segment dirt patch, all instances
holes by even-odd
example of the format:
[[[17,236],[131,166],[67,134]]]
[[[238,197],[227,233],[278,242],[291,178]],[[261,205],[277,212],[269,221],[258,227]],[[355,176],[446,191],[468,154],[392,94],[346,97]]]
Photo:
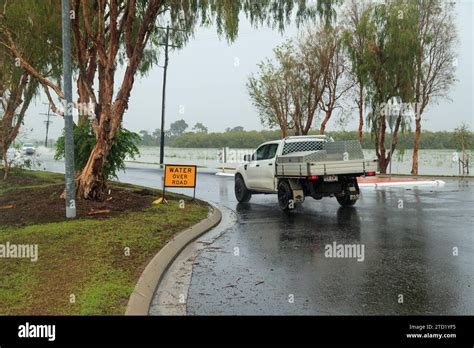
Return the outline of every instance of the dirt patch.
[[[66,220],[65,215],[65,200],[60,198],[64,189],[64,185],[55,185],[51,186],[18,190],[6,193],[0,197],[0,221],[2,225],[19,226],[24,226],[30,224],[57,222]],[[158,197],[149,190],[127,190],[114,187],[105,196],[104,200],[100,202],[87,200],[80,200],[76,201],[76,212],[78,218],[86,218],[97,219],[104,218],[116,215],[126,211],[135,211],[142,210],[150,205]]]

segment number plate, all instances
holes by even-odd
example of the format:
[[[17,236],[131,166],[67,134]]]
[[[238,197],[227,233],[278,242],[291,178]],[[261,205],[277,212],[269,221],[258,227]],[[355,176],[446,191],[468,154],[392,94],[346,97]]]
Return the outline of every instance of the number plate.
[[[338,181],[338,177],[335,175],[331,175],[329,176],[324,176],[324,182],[334,182]]]

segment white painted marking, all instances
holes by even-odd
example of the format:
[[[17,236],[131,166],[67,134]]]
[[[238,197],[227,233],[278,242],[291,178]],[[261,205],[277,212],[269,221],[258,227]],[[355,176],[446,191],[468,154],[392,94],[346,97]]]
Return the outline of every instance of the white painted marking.
[[[235,175],[235,173],[228,173],[218,172],[214,175],[219,176],[225,176],[234,177]]]
[[[375,188],[385,186],[385,187],[398,186],[410,187],[425,186],[444,186],[445,182],[441,180],[431,180],[429,181],[414,181],[394,182],[390,182],[368,183],[359,183],[359,187],[373,187]]]

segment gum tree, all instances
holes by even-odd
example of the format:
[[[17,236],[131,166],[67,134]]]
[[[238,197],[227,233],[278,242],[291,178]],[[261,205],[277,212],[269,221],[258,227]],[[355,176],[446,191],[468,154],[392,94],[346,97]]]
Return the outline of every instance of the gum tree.
[[[78,198],[91,199],[100,199],[106,187],[104,169],[109,151],[116,140],[116,136],[128,107],[128,103],[136,76],[147,72],[157,61],[158,49],[163,40],[163,31],[159,27],[169,22],[173,28],[180,28],[186,32],[172,30],[172,41],[179,46],[184,45],[197,26],[215,24],[219,34],[231,42],[237,38],[240,15],[246,16],[255,27],[265,25],[283,30],[294,16],[298,25],[307,19],[314,18],[318,12],[328,19],[333,15],[332,1],[320,0],[315,3],[303,0],[264,0],[260,1],[248,0],[239,1],[227,0],[152,0],[146,1],[126,0],[72,0],[71,20],[75,49],[75,61],[78,78],[78,102],[83,103],[91,102],[95,105],[94,110],[80,116],[81,122],[85,122],[90,117],[96,141],[86,165],[77,180],[77,190]],[[23,68],[31,75],[35,77],[44,88],[51,104],[56,109],[52,94],[62,99],[63,95],[60,86],[47,78],[21,54],[21,42],[15,41],[15,30],[19,27],[4,27],[3,31],[7,36],[6,44],[14,56],[20,59]],[[122,77],[116,75],[118,65],[122,65],[125,70]],[[27,17],[17,19],[26,21]]]
[[[197,123],[196,123],[192,129],[197,133],[201,133],[206,134],[208,133],[208,129],[203,123],[199,122]]]
[[[309,132],[321,108],[325,113],[325,118],[320,126],[323,133],[338,100],[344,92],[338,84],[345,71],[343,64],[337,31],[330,27],[320,26],[319,28],[310,30],[295,42],[289,41],[279,46],[274,49],[274,60],[267,59],[258,65],[259,72],[250,77],[247,84],[248,91],[252,101],[259,112],[262,124],[272,127],[280,127],[282,137],[287,136],[290,130],[295,135],[305,135]]]
[[[412,81],[415,73],[415,54],[418,44],[416,33],[416,28],[418,21],[418,14],[415,9],[414,2],[398,0],[381,4],[377,3],[369,6],[367,10],[369,18],[367,31],[368,39],[368,53],[362,63],[367,72],[367,90],[371,111],[367,117],[368,124],[371,128],[372,137],[381,172],[385,173],[397,145],[398,133],[405,130],[407,126],[406,118],[403,113],[403,108],[400,109],[395,122],[393,132],[393,143],[389,149],[386,148],[387,136],[387,116],[384,112],[384,105],[387,105],[392,98],[400,98],[403,103],[412,103],[414,98]]]
[[[282,138],[287,137],[289,130],[294,129],[293,120],[294,111],[292,109],[292,91],[294,83],[293,68],[295,66],[293,53],[294,49],[292,44],[288,42],[274,49],[274,54],[277,61],[276,63],[268,59],[258,64],[259,71],[258,76],[252,74],[247,84],[247,88],[251,99],[259,114],[261,123],[271,128],[278,127],[280,130]]]
[[[55,1],[46,0],[42,3],[27,0],[15,2],[0,0],[0,152],[3,160],[4,170],[4,179],[8,176],[9,162],[7,156],[8,150],[16,138],[24,121],[25,114],[31,102],[38,93],[39,82],[23,67],[20,55],[36,67],[37,71],[47,78],[53,80],[60,78],[60,65],[61,56],[60,49],[57,45],[60,39],[60,35],[57,31],[58,27],[54,24],[55,20],[60,20],[55,11]],[[22,49],[13,48],[7,43],[15,40],[22,43]],[[5,29],[9,26],[15,26],[22,28],[14,34]],[[50,18],[48,22],[44,23],[44,18]],[[20,24],[19,17],[25,20]]]
[[[345,98],[349,91],[354,87],[355,83],[350,78],[350,70],[348,59],[344,51],[342,41],[342,31],[340,27],[333,28],[329,27],[324,32],[328,44],[324,46],[327,47],[327,58],[329,62],[324,91],[322,95],[319,107],[324,116],[320,126],[319,134],[324,134],[326,129],[327,124],[331,118],[334,110],[337,109],[343,110],[343,105],[340,101]]]
[[[170,124],[170,127],[169,132],[170,136],[179,136],[183,134],[186,130],[188,128],[188,124],[184,121],[186,120],[180,119],[182,120],[178,120]]]
[[[456,143],[457,141],[456,147],[460,152],[462,164],[462,175],[466,174],[466,167],[468,170],[468,163],[465,162],[468,157],[466,154],[466,149],[472,148],[472,144],[469,139],[472,138],[473,133],[471,132],[468,124],[463,122],[462,124],[454,129],[454,133],[456,137]]]
[[[361,144],[362,141],[364,122],[365,102],[367,96],[366,93],[366,88],[368,76],[367,68],[365,63],[368,58],[368,42],[369,38],[368,33],[368,13],[367,9],[368,3],[364,0],[351,0],[345,11],[343,42],[348,54],[349,59],[351,63],[352,72],[351,77],[355,84],[355,100],[358,110],[358,139]]]
[[[384,173],[397,144],[398,132],[408,126],[407,120],[400,114],[395,123],[393,148],[386,150],[386,115],[381,114],[380,106],[393,97],[401,97],[402,103],[415,105],[412,111],[415,115],[415,135],[412,165],[412,174],[418,174],[418,151],[421,133],[421,117],[429,102],[445,96],[454,82],[455,58],[454,47],[456,40],[456,31],[453,21],[452,4],[438,0],[398,0],[389,2],[368,4],[363,2],[353,1],[347,9],[347,29],[344,41],[351,60],[353,73],[359,87],[359,95],[356,99],[359,110],[359,140],[362,136],[364,100],[372,110],[367,116],[381,169]]]
[[[4,56],[0,51],[0,132],[0,151],[3,161],[4,180],[6,180],[9,172],[9,163],[7,154],[9,149],[19,132],[27,109],[36,92],[38,84],[24,71],[17,69],[11,69],[10,66],[14,65],[14,61]]]
[[[419,19],[417,29],[418,40],[419,44],[416,53],[416,59],[414,85],[415,102],[417,106],[415,122],[415,136],[413,148],[413,153],[411,174],[418,175],[418,155],[421,133],[421,123],[423,113],[430,102],[432,103],[441,98],[446,98],[450,89],[455,82],[455,71],[457,63],[456,58],[455,47],[457,40],[457,35],[453,15],[453,8],[454,4],[439,0],[416,0],[416,8],[419,14]]]

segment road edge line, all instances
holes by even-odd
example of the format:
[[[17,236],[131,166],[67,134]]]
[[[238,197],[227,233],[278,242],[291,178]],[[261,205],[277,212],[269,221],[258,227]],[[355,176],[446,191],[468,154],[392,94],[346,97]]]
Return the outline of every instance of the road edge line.
[[[127,316],[144,316],[148,315],[153,296],[164,274],[173,261],[186,246],[193,241],[219,224],[222,218],[222,212],[214,205],[209,205],[213,210],[210,216],[196,224],[178,233],[158,252],[148,264],[142,273],[132,293],[129,298],[125,314]]]

